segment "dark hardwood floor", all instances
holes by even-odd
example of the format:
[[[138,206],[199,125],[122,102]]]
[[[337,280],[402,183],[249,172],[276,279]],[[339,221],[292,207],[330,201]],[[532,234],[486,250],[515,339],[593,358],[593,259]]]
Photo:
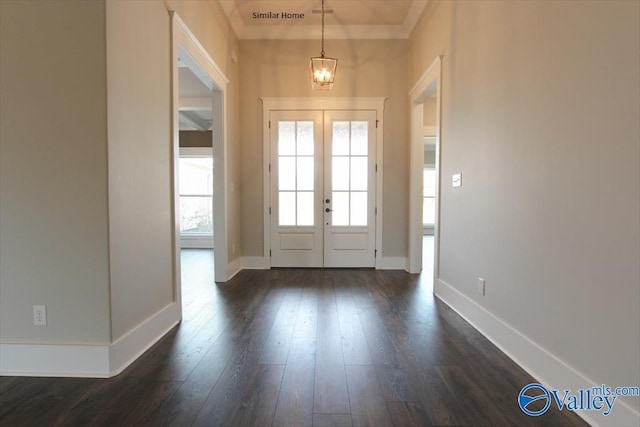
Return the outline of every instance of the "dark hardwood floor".
[[[214,284],[211,251],[183,250],[183,321],[123,373],[110,379],[0,377],[0,426],[143,426],[147,425],[204,426],[419,426],[443,425],[488,426],[581,426],[586,424],[573,413],[551,409],[541,417],[532,418],[522,413],[516,402],[520,388],[534,380],[444,304],[431,295],[430,274],[416,277],[400,271],[275,269],[268,271],[243,271],[227,284]]]

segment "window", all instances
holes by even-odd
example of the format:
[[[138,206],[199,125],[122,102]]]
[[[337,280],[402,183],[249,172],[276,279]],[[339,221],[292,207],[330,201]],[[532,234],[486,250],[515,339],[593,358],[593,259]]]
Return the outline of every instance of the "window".
[[[181,155],[179,163],[180,225],[181,236],[213,236],[213,163],[211,155]]]
[[[363,121],[333,121],[332,156],[332,226],[367,226],[368,200],[368,147],[369,143],[368,134],[368,121]]]
[[[435,222],[436,196],[436,173],[435,169],[425,168],[423,170],[423,226],[433,226]]]
[[[279,226],[314,226],[314,121],[279,121],[278,126],[278,186],[279,208]]]

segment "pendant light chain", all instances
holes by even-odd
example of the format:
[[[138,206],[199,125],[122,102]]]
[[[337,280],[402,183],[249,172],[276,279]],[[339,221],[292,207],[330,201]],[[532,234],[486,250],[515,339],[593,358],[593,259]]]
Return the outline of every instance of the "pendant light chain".
[[[322,0],[321,21],[321,51],[320,56],[310,58],[309,65],[309,72],[311,79],[312,89],[317,90],[329,90],[333,87],[338,60],[335,58],[325,57],[324,45],[325,27],[325,0]]]
[[[321,57],[323,57],[325,56],[324,47],[324,25],[325,27],[324,20],[325,13],[324,4],[324,0],[322,0],[322,15],[321,19],[322,21],[321,40]]]

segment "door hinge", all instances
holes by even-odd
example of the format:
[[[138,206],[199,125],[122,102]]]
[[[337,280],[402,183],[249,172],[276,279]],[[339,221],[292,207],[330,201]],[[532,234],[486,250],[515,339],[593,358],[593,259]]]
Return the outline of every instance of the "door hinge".
[[[376,119],[376,128],[378,128],[378,125],[379,121],[380,120]]]
[[[271,258],[272,254],[272,252],[270,249],[269,251],[269,255]]]
[[[271,122],[269,119],[268,126],[270,130],[271,127]]]
[[[269,164],[268,167],[268,171],[271,172],[271,164]]]
[[[377,257],[377,253],[378,251],[376,248],[374,251],[374,257]]]
[[[271,207],[269,207],[269,215],[271,215]]]
[[[378,166],[376,163],[375,168],[375,172],[378,172]]]
[[[375,214],[376,216],[378,212],[377,207],[376,206],[374,210]]]

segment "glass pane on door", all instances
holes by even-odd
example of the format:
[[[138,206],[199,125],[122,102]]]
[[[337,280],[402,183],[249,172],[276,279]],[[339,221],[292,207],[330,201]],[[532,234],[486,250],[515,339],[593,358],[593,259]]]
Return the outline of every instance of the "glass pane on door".
[[[278,226],[314,226],[314,121],[278,121],[278,145],[277,149],[278,159],[278,195],[279,205]]]
[[[332,130],[331,165],[332,203],[331,226],[368,226],[368,184],[369,180],[368,171],[368,148],[369,142],[368,137],[369,133],[367,121],[334,121]]]

